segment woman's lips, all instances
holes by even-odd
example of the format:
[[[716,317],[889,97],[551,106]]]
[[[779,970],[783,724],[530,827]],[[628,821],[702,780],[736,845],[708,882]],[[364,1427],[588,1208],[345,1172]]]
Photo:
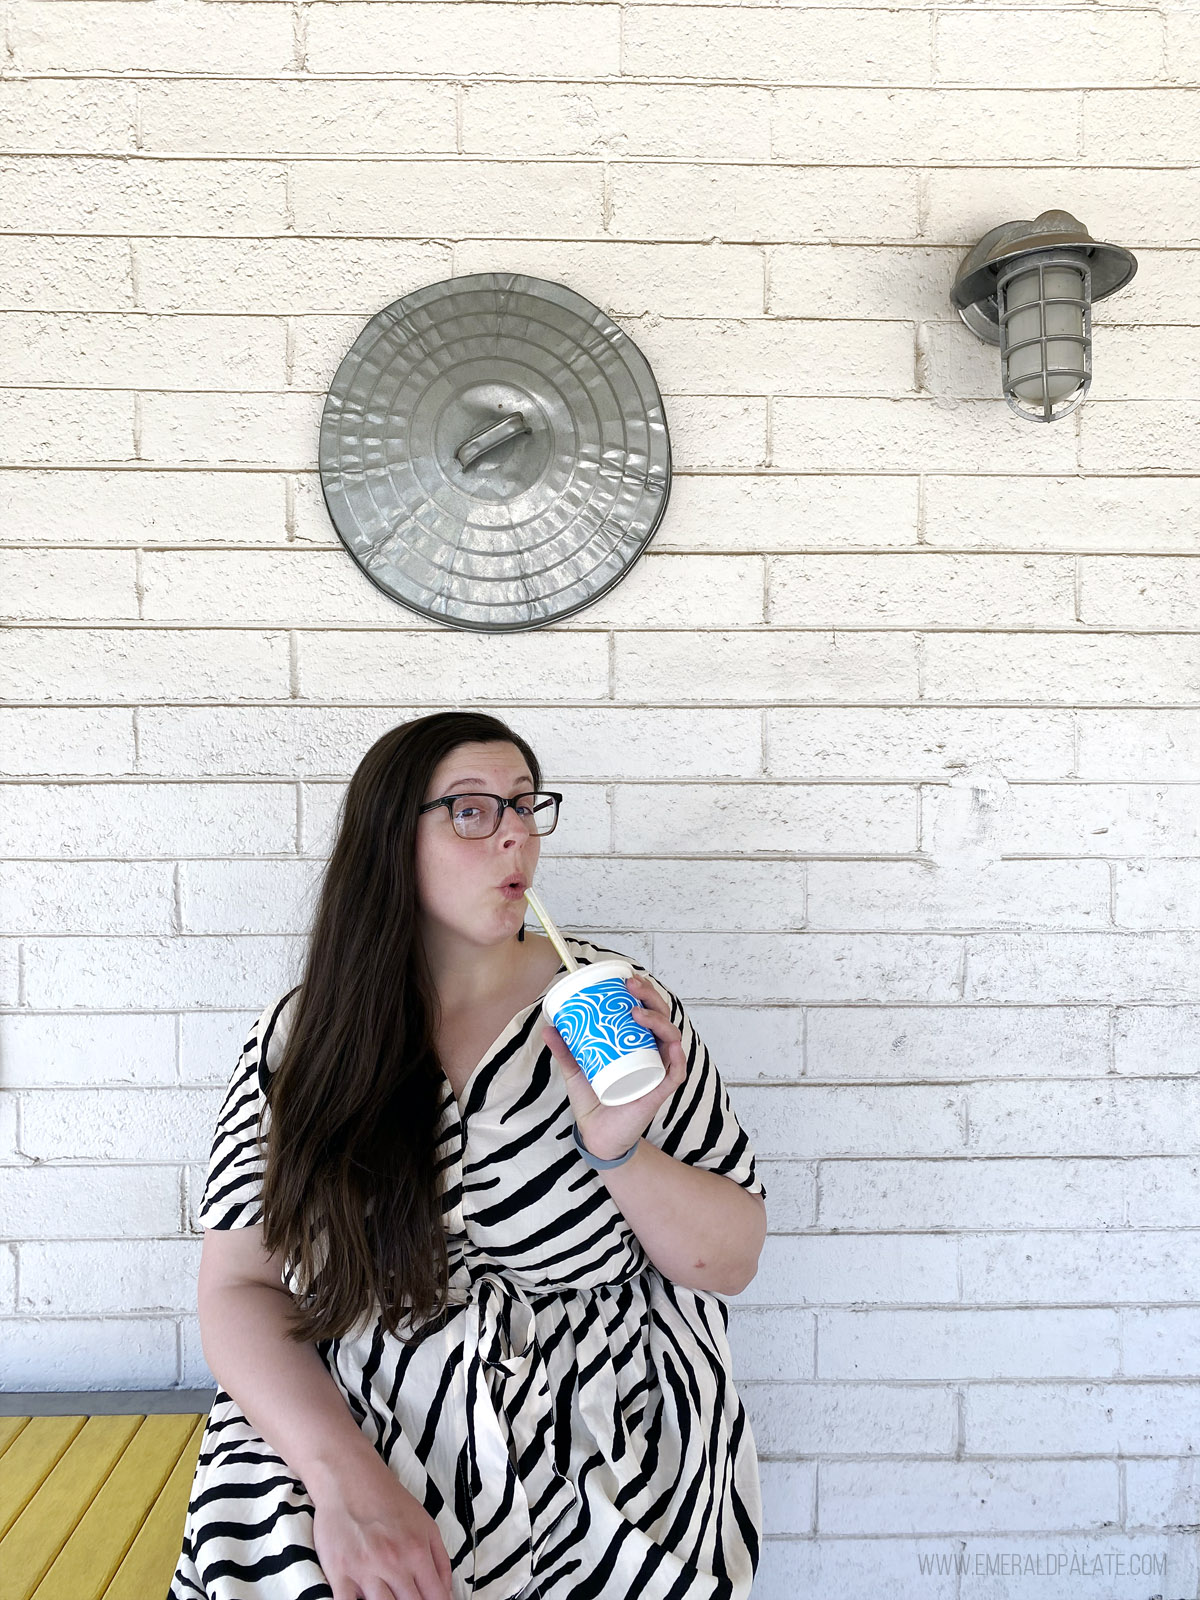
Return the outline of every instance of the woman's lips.
[[[500,886],[500,891],[507,899],[514,900],[524,899],[524,884],[518,881],[505,883]]]

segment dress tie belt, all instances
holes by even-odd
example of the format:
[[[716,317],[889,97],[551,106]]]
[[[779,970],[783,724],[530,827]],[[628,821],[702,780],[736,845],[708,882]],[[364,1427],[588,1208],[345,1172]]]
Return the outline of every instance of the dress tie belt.
[[[522,1290],[497,1272],[474,1274],[465,1308],[464,1368],[466,1396],[468,1483],[474,1546],[473,1600],[511,1600],[529,1585],[536,1555],[563,1515],[579,1501],[579,1493],[568,1475],[569,1461],[556,1446],[558,1425],[545,1362],[537,1340],[535,1311]]]

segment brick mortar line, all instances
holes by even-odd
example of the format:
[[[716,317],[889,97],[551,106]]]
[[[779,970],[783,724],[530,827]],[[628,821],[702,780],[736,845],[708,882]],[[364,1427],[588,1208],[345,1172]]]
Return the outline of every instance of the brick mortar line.
[[[733,625],[658,624],[638,627],[613,624],[566,624],[554,629],[519,630],[526,635],[553,639],[561,637],[707,639],[714,637],[765,638],[820,636],[836,631],[840,636],[916,635],[927,638],[945,635],[978,639],[990,637],[1042,638],[1167,639],[1200,636],[1200,626],[1084,624],[1072,628],[1062,622],[1018,624],[1014,623],[942,626],[898,621],[890,624],[791,624],[784,622]],[[161,618],[4,618],[3,627],[10,632],[63,631],[113,634],[120,632],[180,632],[273,634],[295,626],[286,621],[203,621],[169,616]],[[417,624],[389,627],[383,622],[337,621],[307,624],[296,631],[301,639],[329,634],[375,634],[398,640],[433,639],[444,636]],[[695,703],[719,709],[753,705],[757,709],[784,702],[707,697]],[[1074,699],[1069,703],[1046,700],[1017,703],[1023,709],[1090,709],[1089,705]],[[910,709],[924,708],[930,702],[905,700],[896,702]],[[1130,709],[1122,703],[1093,702],[1103,709]],[[627,703],[610,699],[610,690],[593,704]],[[842,702],[816,700],[797,704],[828,705]],[[674,708],[684,709],[687,699],[668,702]],[[1183,708],[1200,710],[1200,702],[1184,703]],[[545,700],[531,703],[550,707],[558,702]],[[153,705],[148,697],[135,703]],[[961,702],[964,708],[980,702]]]
[[[0,150],[0,155],[9,160],[87,160],[119,162],[257,163],[268,166],[289,163],[417,165],[424,164],[521,166],[536,165],[633,168],[650,166],[720,168],[761,172],[786,171],[832,172],[839,175],[858,172],[961,172],[966,175],[990,171],[1009,173],[1014,169],[1031,172],[1055,171],[1167,173],[1192,171],[1195,165],[1178,159],[1079,162],[1075,157],[1023,159],[1020,163],[951,158],[912,161],[888,160],[843,162],[794,159],[655,154],[525,153],[516,157],[495,157],[482,152],[368,151],[363,152],[283,150],[277,152],[150,149],[137,147]],[[771,242],[795,244],[793,237]],[[965,253],[970,244],[956,246]],[[599,236],[613,242],[613,234]],[[660,237],[654,243],[673,242]]]
[[[575,249],[583,245],[604,246],[606,251],[625,247],[660,251],[686,249],[713,255],[712,238],[597,234],[552,235],[546,234],[500,235],[495,234],[433,235],[427,232],[408,234],[324,233],[314,229],[297,236],[287,233],[240,233],[225,231],[218,233],[133,233],[12,227],[0,229],[0,238],[51,239],[63,242],[108,239],[139,242],[201,242],[211,244],[311,243],[419,245],[450,251],[457,246],[490,246],[496,243]],[[904,239],[861,236],[847,239],[827,235],[799,238],[793,235],[785,238],[719,239],[717,251],[740,250],[748,254],[781,249],[825,250],[830,247],[845,250],[880,252],[889,251],[966,253],[970,242],[934,240],[915,235]],[[1200,255],[1200,244],[1189,242],[1137,245],[1139,252]],[[622,315],[646,315],[644,305]],[[777,313],[753,313],[772,317]],[[291,157],[270,158],[281,162]]]
[[[916,1080],[840,1079],[801,1078],[764,1083],[760,1081],[728,1079],[742,1088],[763,1088],[844,1087],[856,1089],[971,1088],[979,1084],[997,1084],[1023,1090],[1030,1086],[1085,1082],[1077,1077],[973,1079],[935,1078]],[[947,1001],[941,1009],[1039,1009],[1056,1010],[1084,1008],[1089,1002],[1071,1001],[1043,1007],[1036,1002],[1019,1000],[966,1002]],[[1070,1150],[1054,1152],[1022,1149],[1011,1153],[1012,1159],[1052,1159],[1063,1161],[1094,1159],[1122,1160],[1130,1153],[1113,1149],[1099,1152]],[[1155,1085],[1177,1083],[1182,1087],[1195,1077],[1189,1070],[1143,1078],[1127,1073],[1103,1075],[1087,1083]],[[803,1001],[813,1010],[826,1009],[876,1011],[919,1008],[910,1002],[868,1001]],[[691,1008],[757,1008],[779,1002],[751,1000],[726,995],[688,998],[687,1003]],[[1194,1159],[1194,1150],[1184,1147],[1166,1150],[1144,1150],[1136,1153],[1139,1159]],[[904,1151],[873,1151],[844,1159],[901,1160],[934,1159]],[[1165,1009],[1193,1008],[1200,1003],[1200,997],[1190,997],[1182,1001],[1153,1003]],[[1092,1010],[1116,1003],[1122,1009],[1145,1009],[1140,1002],[1117,1002],[1109,1001],[1090,1002]],[[1006,1152],[993,1152],[987,1159],[1000,1159]],[[19,1015],[13,1008],[7,1007],[0,1010]],[[795,1159],[813,1160],[811,1153]]]
[[[649,702],[639,699],[572,701],[518,700],[497,695],[485,697],[489,708],[546,712],[578,712],[601,709],[646,710],[699,714],[709,711],[879,711],[896,710],[976,713],[990,711],[1049,715],[1079,710],[1112,716],[1181,713],[1196,715],[1200,710],[1195,702],[1105,703],[962,701],[927,701],[916,703],[910,700],[848,701],[693,701]],[[30,709],[53,712],[159,710],[213,711],[222,713],[290,708],[367,711],[385,714],[409,709],[428,710],[437,697],[428,696],[420,700],[397,702],[276,698],[230,701],[226,698],[206,700],[120,700],[88,699],[56,701],[10,698],[0,701],[0,711]],[[804,781],[891,782],[869,776],[829,779],[821,774]],[[1183,780],[1155,780],[1091,777],[1081,781],[1122,783]],[[912,783],[946,781],[936,775],[899,780]],[[113,774],[66,774],[91,782]],[[12,774],[12,778],[58,776],[53,774]],[[1043,781],[1066,782],[1075,774],[1066,774]],[[326,781],[279,774],[295,781]]]
[[[767,550],[710,546],[657,548],[657,538],[640,557],[651,562],[671,560],[732,560],[773,562],[779,559],[830,557],[850,560],[860,557],[928,560],[935,557],[960,559],[1031,558],[1061,562],[1101,559],[1136,561],[1146,558],[1200,561],[1200,548],[1174,550],[1101,548],[1097,549],[995,546],[932,546],[918,541],[908,545],[823,545],[816,543]],[[0,539],[0,550],[74,552],[85,549],[127,554],[143,551],[166,554],[264,554],[295,553],[324,557],[345,550],[339,543],[310,541],[301,544],[289,539],[264,539],[255,543],[234,541],[228,536],[203,541],[149,542],[140,539],[123,542],[92,540],[47,540],[34,544]],[[279,476],[287,481],[297,474],[282,471]]]
[[[953,788],[954,777],[889,776],[689,774],[659,778],[598,773],[587,776],[558,778],[568,788],[691,788],[707,791],[715,787],[773,791],[800,788],[892,789],[916,792],[920,787]],[[124,773],[74,774],[0,774],[0,787],[77,787],[86,789],[207,785],[233,787],[326,787],[348,783],[351,772],[299,774],[286,772],[201,774],[194,772],[145,773],[132,770]],[[1082,793],[1090,789],[1190,789],[1200,784],[1200,777],[1158,778],[1084,778],[1066,777],[1011,777],[1004,781],[1009,790],[1072,789]],[[804,852],[802,859],[821,860],[906,861],[930,865],[938,854],[916,846],[905,852]],[[1126,860],[1121,852],[1081,855],[1058,851],[1029,852],[1001,851],[995,861]],[[736,851],[634,853],[652,859],[748,859],[741,847]],[[1126,858],[1135,862],[1200,859],[1198,851],[1148,856],[1143,851]],[[581,855],[608,860],[603,852],[572,852],[572,857],[552,856],[555,861]],[[760,858],[787,858],[788,852],[764,852]],[[19,856],[17,860],[60,859]],[[210,857],[173,857],[169,859],[214,859]],[[622,707],[633,712],[650,708]]]
[[[873,1182],[880,1175],[871,1170],[881,1166],[918,1166],[921,1180],[937,1181],[933,1168],[971,1164],[997,1170],[990,1174],[1006,1183],[1019,1181],[998,1170],[1003,1164],[1027,1166],[1031,1163],[1060,1166],[1087,1163],[1108,1168],[1150,1161],[1179,1168],[1195,1155],[1151,1152],[1091,1154],[966,1154],[962,1152],[898,1155],[893,1152],[866,1152],[820,1157],[758,1156],[757,1163],[776,1170],[777,1181],[783,1181],[783,1170],[811,1167],[815,1161],[864,1171],[850,1176]],[[1092,1222],[1012,1223],[956,1229],[955,1225],[934,1221],[914,1226],[904,1223],[856,1224],[850,1236],[869,1238],[894,1235],[957,1238],[960,1234],[978,1237],[1001,1235],[1084,1233],[1095,1243],[1115,1232],[1137,1234],[1183,1233],[1194,1236],[1197,1230],[1189,1223],[1100,1224]],[[207,1150],[192,1155],[109,1158],[101,1155],[39,1158],[35,1165],[9,1160],[6,1165],[17,1170],[97,1173],[170,1172],[206,1168]],[[227,1091],[234,1064],[222,1064],[221,1077],[167,1085],[145,1084],[48,1085],[4,1091],[11,1096],[110,1095],[148,1090],[210,1099]],[[787,1236],[846,1238],[845,1228],[816,1222],[778,1231]],[[797,1087],[793,1084],[767,1085],[727,1075],[723,1067],[722,1079],[740,1095],[759,1088]],[[941,1083],[932,1082],[900,1087],[941,1089]],[[821,1084],[817,1087],[837,1087],[842,1085]],[[863,1084],[849,1084],[859,1090]]]
[[[1188,79],[1163,81],[1162,66],[1156,76],[1138,80],[1015,83],[1005,79],[978,81],[961,78],[817,78],[702,74],[690,75],[666,71],[624,71],[575,76],[568,72],[540,74],[470,71],[470,83],[488,86],[528,86],[609,89],[673,88],[683,90],[727,89],[755,94],[784,90],[871,94],[895,92],[933,94],[1058,96],[1145,93],[1193,94],[1200,86]],[[463,79],[461,65],[431,72],[374,71],[361,66],[333,69],[294,68],[248,72],[240,69],[130,68],[15,67],[2,75],[5,82],[158,83],[259,83],[394,82],[443,88]],[[1165,19],[1161,9],[1088,4],[1038,6],[970,5],[955,8],[961,16],[988,20],[994,29],[996,17],[1016,11],[1038,19],[1129,15],[1130,11],[1156,21]],[[794,6],[761,8],[775,14],[802,17],[816,10],[843,17],[857,13],[933,15],[921,6]],[[724,19],[744,15],[753,8],[725,4],[711,8]],[[1186,12],[1191,8],[1172,4],[1169,10]]]
[[[219,232],[113,232],[19,227],[0,229],[0,238],[52,239],[58,242],[104,240],[222,244],[331,243],[337,244],[420,245],[452,251],[455,247],[511,244],[520,247],[549,245],[572,249],[587,246],[665,250],[682,249],[711,252],[711,237],[622,235],[579,233],[567,236],[500,234],[432,235],[427,232],[411,234],[325,233],[314,230],[295,235],[284,230],[252,233]],[[969,242],[928,239],[918,234],[902,238],[846,237],[814,234],[810,237],[731,236],[720,239],[719,250],[838,249],[870,251],[953,252],[961,258],[969,248]],[[1200,246],[1193,242],[1145,241],[1135,244],[1139,253],[1200,255]]]
[[[63,70],[4,72],[1,83],[111,83],[115,85],[179,85],[283,83],[308,86],[329,83],[403,83],[449,90],[475,84],[503,88],[573,88],[577,90],[729,90],[733,93],[874,94],[881,97],[896,94],[964,94],[968,96],[1004,96],[1014,100],[1047,95],[1066,101],[1076,95],[1082,103],[1107,94],[1173,94],[1177,96],[1200,96],[1200,83],[1155,80],[1139,83],[986,83],[912,83],[851,80],[764,78],[682,78],[648,74],[637,77],[515,77],[511,75],[471,74],[465,81],[460,72],[426,75],[348,70],[344,72],[181,72],[138,70]],[[1094,19],[1099,9],[1095,2],[1073,8]],[[499,158],[484,152],[458,152],[474,158]],[[454,150],[418,152],[418,156],[456,154]],[[1037,9],[1037,17],[1054,15],[1054,7]],[[773,163],[778,157],[764,153],[763,162]],[[993,13],[1011,10],[1011,6],[995,6]],[[978,5],[967,9],[978,16]],[[1073,160],[1084,160],[1078,151]]]
[[[1113,547],[1092,550],[1003,547],[932,546],[925,544],[878,546],[857,545],[780,547],[766,552],[767,558],[796,559],[800,558],[905,556],[912,555],[1030,557],[1135,560],[1143,559],[1200,560],[1197,548],[1121,550]],[[288,537],[273,541],[237,543],[198,540],[187,543],[124,542],[32,540],[21,543],[0,541],[0,552],[71,554],[88,551],[128,554],[140,548],[145,554],[197,555],[316,554],[325,556],[341,554],[345,547]],[[730,547],[665,547],[647,550],[641,559],[750,559],[765,552]],[[279,477],[291,479],[296,474],[280,473]]]
[[[672,329],[675,324],[712,324],[714,328],[728,329],[731,325],[765,329],[795,324],[797,328],[840,328],[847,323],[867,328],[948,329],[957,333],[963,325],[948,312],[943,316],[925,316],[916,321],[911,314],[896,312],[811,316],[796,312],[765,314],[738,312],[717,314],[624,312],[623,320],[647,327]],[[252,319],[275,323],[299,319],[315,322],[350,322],[364,314],[355,309],[291,310],[258,311],[244,310],[215,311],[176,307],[159,310],[136,305],[105,310],[96,308],[52,310],[21,307],[2,307],[5,317],[40,317],[50,320],[99,320],[123,317],[215,321]],[[1200,328],[1200,323],[1167,323],[1151,320],[1111,320],[1104,329],[1129,331],[1188,328]],[[705,391],[690,396],[688,391],[673,391],[683,397],[729,397],[764,391]],[[75,385],[6,383],[5,388],[61,388]],[[921,392],[916,384],[904,394]],[[920,476],[920,469],[914,468],[907,475]],[[974,398],[994,398],[990,394]],[[293,392],[289,390],[256,392]]]

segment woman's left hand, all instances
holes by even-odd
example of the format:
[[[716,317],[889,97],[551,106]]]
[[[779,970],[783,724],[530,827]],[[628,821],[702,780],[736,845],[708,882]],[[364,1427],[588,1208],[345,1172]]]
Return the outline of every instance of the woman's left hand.
[[[658,1087],[623,1105],[603,1106],[557,1029],[546,1025],[541,1035],[560,1067],[584,1146],[600,1159],[612,1159],[623,1154],[642,1136],[659,1109],[683,1083],[687,1070],[679,1030],[670,1020],[668,1004],[648,980],[635,974],[625,981],[637,1002],[631,1016],[655,1036],[667,1073]]]

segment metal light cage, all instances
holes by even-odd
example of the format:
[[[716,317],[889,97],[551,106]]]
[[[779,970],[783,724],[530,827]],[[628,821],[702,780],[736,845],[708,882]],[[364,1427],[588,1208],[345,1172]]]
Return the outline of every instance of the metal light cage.
[[[1070,413],[1083,401],[1091,383],[1091,272],[1086,260],[1069,251],[1047,251],[1011,259],[996,280],[996,296],[999,326],[1002,389],[1007,403],[1019,415],[1042,421],[1054,421]],[[1046,291],[1047,270],[1052,268],[1070,271],[1081,287],[1079,296],[1051,295]],[[1011,305],[1011,289],[1019,279],[1037,278],[1037,293],[1034,299]],[[1036,314],[1038,333],[1013,340],[1012,333],[1014,320]],[[1014,372],[1013,356],[1023,351],[1038,352],[1037,366],[1026,372]],[[1078,316],[1078,329],[1050,329],[1051,321],[1074,321]],[[1064,345],[1076,348],[1079,359],[1069,364],[1063,363]],[[1018,391],[1035,381],[1041,397],[1036,400]],[[1054,318],[1053,307],[1065,308],[1067,315]],[[1063,385],[1052,380],[1071,380]]]
[[[1009,408],[1027,420],[1051,422],[1071,413],[1085,397],[1091,383],[1092,304],[1128,284],[1138,267],[1134,255],[1123,247],[1094,240],[1082,223],[1067,211],[1047,209],[1034,219],[1005,223],[985,233],[961,264],[949,297],[961,319],[982,340],[1001,346],[1002,391]],[[1079,293],[1047,293],[1046,272],[1067,269],[1080,277]],[[1013,304],[1013,286],[1037,272],[1037,297]],[[1036,349],[1039,357],[1036,368],[1017,358]],[[1036,332],[1022,325],[1036,307]],[[1034,398],[1022,392],[1036,378]],[[1077,347],[1077,356],[1063,349],[1065,345]]]

